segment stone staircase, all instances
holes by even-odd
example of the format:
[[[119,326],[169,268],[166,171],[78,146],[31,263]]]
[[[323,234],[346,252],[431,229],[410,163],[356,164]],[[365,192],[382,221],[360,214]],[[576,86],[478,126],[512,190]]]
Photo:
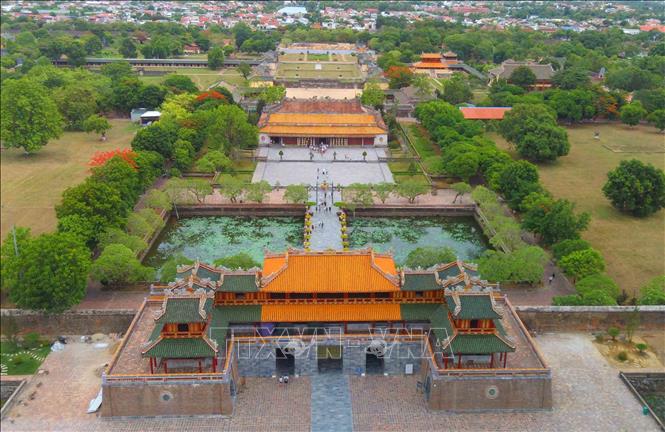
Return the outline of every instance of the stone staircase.
[[[340,372],[338,373],[331,373],[315,374],[311,376],[311,432],[324,432],[331,431],[336,432],[353,431],[353,421],[351,401],[348,377]]]

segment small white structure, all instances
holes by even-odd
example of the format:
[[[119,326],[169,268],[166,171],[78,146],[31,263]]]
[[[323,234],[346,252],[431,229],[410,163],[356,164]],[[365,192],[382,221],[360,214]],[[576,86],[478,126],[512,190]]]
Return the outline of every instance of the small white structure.
[[[147,111],[140,116],[140,124],[143,125],[149,125],[159,120],[162,114],[158,111]]]

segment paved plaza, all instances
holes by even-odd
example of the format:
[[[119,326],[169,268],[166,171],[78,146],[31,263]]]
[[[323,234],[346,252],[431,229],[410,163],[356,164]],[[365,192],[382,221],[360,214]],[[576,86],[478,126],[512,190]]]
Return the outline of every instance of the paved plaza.
[[[554,408],[551,412],[451,414],[428,411],[420,394],[416,389],[417,377],[395,376],[340,377],[333,379],[294,378],[286,385],[280,385],[272,378],[249,378],[241,385],[233,417],[144,418],[138,419],[104,419],[95,414],[84,414],[88,401],[98,392],[100,383],[97,373],[100,366],[109,361],[111,353],[86,344],[69,344],[63,352],[49,355],[42,367],[50,372],[45,376],[35,376],[19,398],[27,404],[13,408],[2,422],[2,431],[179,431],[190,430],[213,431],[265,431],[348,430],[351,417],[355,431],[437,431],[441,430],[478,431],[658,431],[655,420],[642,414],[640,405],[619,378],[617,370],[609,366],[593,345],[591,336],[587,334],[556,333],[537,336],[536,340],[553,370],[553,398]],[[325,393],[325,403],[316,402]]]
[[[327,170],[331,181],[336,185],[346,186],[352,183],[369,183],[394,182],[392,174],[386,162],[379,162],[379,158],[386,156],[384,149],[369,147],[337,147],[329,148],[324,154],[313,152],[304,147],[280,147],[275,146],[259,148],[258,155],[267,157],[267,161],[258,163],[251,182],[267,181],[272,185],[279,184],[283,186],[294,184],[302,184],[315,185],[317,180],[317,174],[323,170]],[[367,157],[363,158],[363,152],[367,152]],[[279,154],[280,150],[283,154],[281,160]]]

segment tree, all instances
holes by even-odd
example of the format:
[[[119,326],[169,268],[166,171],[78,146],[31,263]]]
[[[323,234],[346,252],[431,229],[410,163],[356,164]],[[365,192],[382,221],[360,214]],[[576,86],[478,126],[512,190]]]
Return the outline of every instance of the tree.
[[[383,204],[390,196],[395,190],[395,185],[391,183],[383,182],[376,184],[372,185],[372,189],[374,193]]]
[[[177,132],[175,128],[169,124],[161,121],[140,129],[133,138],[131,145],[133,150],[143,150],[154,151],[158,153],[166,159],[171,159],[173,152],[173,146],[177,138]]]
[[[112,127],[108,121],[105,117],[98,115],[90,115],[83,123],[83,130],[88,133],[93,132],[97,133],[101,135],[101,139],[103,142],[106,138],[106,132]]]
[[[125,37],[120,40],[119,53],[125,58],[137,58],[137,49],[136,45],[131,38]]]
[[[449,247],[420,247],[411,251],[408,255],[405,262],[405,266],[409,268],[414,269],[419,267],[425,269],[426,269],[438,264],[447,263],[457,260],[457,256],[454,250]]]
[[[83,130],[83,124],[86,119],[97,112],[98,108],[97,99],[100,95],[92,86],[85,83],[76,83],[57,88],[53,93],[53,98],[57,106],[65,121],[65,129],[68,130],[78,131]]]
[[[450,79],[443,82],[444,91],[443,92],[442,99],[447,102],[454,105],[460,104],[471,100],[473,94],[468,82],[463,75],[455,73]]]
[[[582,87],[583,88],[587,88],[591,85],[590,77],[587,71],[578,67],[563,68],[556,72],[552,78],[552,83],[557,87],[564,90],[570,90]]]
[[[251,29],[248,25],[243,22],[239,22],[232,27],[232,32],[234,36],[236,48],[239,49],[245,41],[251,38],[253,33]]]
[[[231,169],[232,165],[232,161],[223,153],[217,150],[210,150],[201,158],[197,161],[196,166],[196,170],[202,172],[223,172]]]
[[[407,198],[409,203],[415,203],[416,198],[420,195],[426,194],[429,189],[428,185],[416,179],[410,179],[398,184],[396,190],[399,195],[405,198]]]
[[[278,85],[272,85],[274,86],[265,87],[261,92],[258,97],[258,99],[266,104],[272,104],[280,102],[286,95],[286,90],[284,86]]]
[[[665,276],[658,276],[650,281],[640,289],[640,296],[638,302],[641,305],[665,305]]]
[[[576,279],[605,271],[605,262],[601,254],[596,250],[592,248],[576,251],[564,257],[559,261],[559,265],[566,274]]]
[[[247,79],[251,73],[252,70],[250,65],[249,64],[245,62],[241,62],[238,66],[237,68],[239,72],[240,72],[244,79]]]
[[[368,83],[363,90],[361,97],[361,102],[363,105],[370,106],[376,109],[383,109],[385,99],[385,95],[383,91],[376,83]]]
[[[408,67],[404,66],[390,66],[385,73],[386,76],[389,80],[389,87],[392,89],[397,89],[408,86],[411,84],[413,77],[413,73]]]
[[[546,245],[551,245],[563,240],[579,238],[580,232],[586,229],[590,219],[590,215],[586,212],[576,215],[574,211],[575,204],[565,199],[560,199],[556,200],[542,194],[537,193],[527,196],[521,206],[525,211],[522,222],[522,227],[539,235]]]
[[[92,35],[88,35],[83,38],[83,45],[87,55],[94,55],[98,53],[102,50],[103,46],[100,39],[97,35],[93,34]]]
[[[482,277],[489,280],[499,282],[509,282],[518,283],[522,282],[531,283],[536,283],[541,280],[544,270],[544,266],[547,261],[547,255],[544,250],[536,246],[526,246],[509,253],[491,250],[486,252],[479,260],[478,266],[478,270]]]
[[[77,40],[73,40],[69,45],[66,50],[68,64],[75,67],[79,67],[85,65],[86,61],[86,55],[87,53],[85,47],[81,41]]]
[[[550,109],[542,104],[516,104],[511,111],[507,112],[500,126],[501,135],[516,146],[518,153],[525,158],[537,162],[554,160],[558,157],[568,154],[570,147],[566,130],[556,125],[556,117]]]
[[[3,80],[2,85],[2,93],[0,113],[0,136],[4,146],[21,148],[28,154],[36,152],[51,139],[60,137],[62,130],[62,118],[53,100],[48,96],[49,92],[41,85],[30,79],[23,78],[16,80]]]
[[[607,275],[602,273],[597,273],[584,277],[577,282],[575,286],[578,293],[584,298],[594,291],[603,291],[615,300],[621,295],[621,291],[619,287],[613,279]]]
[[[537,168],[532,164],[526,161],[515,161],[505,165],[503,169],[498,174],[496,181],[496,186],[498,190],[507,200],[511,208],[515,209],[519,207],[523,199],[532,192],[539,192],[541,189]]]
[[[567,91],[563,90],[556,90],[548,101],[549,105],[556,111],[559,119],[566,120],[570,123],[578,122],[584,119],[592,119],[596,113],[596,108],[594,102],[594,95],[590,90],[582,89],[576,89]]]
[[[241,180],[235,177],[226,177],[222,182],[220,186],[220,193],[228,197],[230,201],[235,203],[238,197],[242,194],[245,189],[245,183]]]
[[[478,173],[480,164],[479,153],[466,151],[464,143],[459,145],[453,145],[443,157],[443,166],[446,173],[450,175],[461,179],[467,181]]]
[[[175,254],[170,257],[162,266],[159,272],[159,276],[160,282],[164,283],[168,283],[174,281],[177,275],[177,267],[183,265],[189,265],[194,263],[194,261],[181,254]]]
[[[95,237],[91,240],[96,243],[97,237],[109,227],[121,227],[128,212],[128,206],[123,201],[118,191],[108,185],[90,178],[79,185],[67,189],[63,192],[61,204],[54,209],[59,220],[67,216],[79,215],[82,219],[90,222],[94,228]]]
[[[665,109],[657,109],[647,116],[647,120],[655,126],[661,133],[665,132]]]
[[[434,87],[430,79],[427,75],[421,74],[414,74],[411,80],[411,84],[416,90],[416,95],[421,98],[426,98],[432,95]]]
[[[14,226],[5,239],[0,248],[0,289],[5,293],[8,289],[12,282],[12,277],[17,275],[20,270],[17,266],[21,263],[17,258],[31,239],[30,228],[18,227]]]
[[[256,261],[247,253],[242,252],[235,255],[219,258],[214,261],[214,266],[221,266],[233,270],[237,269],[248,270],[252,268],[259,268],[262,266]]]
[[[132,77],[134,74],[132,67],[130,63],[126,61],[117,61],[115,62],[107,63],[101,66],[101,74],[111,79],[115,83],[119,83],[122,79]]]
[[[93,263],[90,269],[90,274],[92,278],[100,282],[104,285],[116,286],[122,284],[135,283],[141,281],[148,281],[152,279],[154,275],[154,269],[142,265],[140,261],[136,258],[134,251],[122,244],[110,244],[104,248],[100,256]]]
[[[665,175],[662,170],[657,168],[650,164],[646,164],[636,159],[621,161],[618,167],[608,173],[608,180],[603,187],[603,193],[611,202],[613,206],[622,211],[636,216],[643,217],[654,213],[665,206]]]
[[[204,203],[206,196],[211,195],[213,191],[212,186],[208,180],[202,179],[198,179],[194,178],[192,179],[187,179],[184,184],[184,185],[190,193],[194,195],[198,203]]]
[[[258,203],[262,203],[268,193],[272,191],[272,186],[266,181],[264,180],[256,183],[252,183],[247,187],[246,198],[251,201],[254,201]]]
[[[138,105],[142,107],[155,108],[159,107],[163,102],[166,96],[167,92],[165,88],[159,85],[148,84],[150,85],[143,85],[139,87],[138,101]]]
[[[222,67],[225,59],[224,51],[220,46],[215,46],[208,51],[207,55],[208,61],[208,65],[209,69],[216,70]]]
[[[591,247],[590,243],[585,240],[579,239],[567,239],[557,243],[552,246],[552,252],[555,259],[559,260],[573,252],[581,250],[588,249]]]
[[[198,87],[194,83],[191,78],[185,75],[175,74],[169,74],[165,79],[162,84],[172,92],[176,94],[183,93],[194,93],[198,92]]]
[[[472,190],[471,186],[467,183],[463,182],[459,182],[452,185],[451,184],[451,189],[453,189],[456,193],[455,197],[454,198],[453,203],[455,203],[459,197],[467,193],[470,193]]]
[[[178,139],[173,145],[173,156],[174,166],[178,169],[182,171],[187,170],[193,163],[195,154],[195,150],[193,146],[189,141]]]
[[[628,66],[630,67],[625,67],[610,69],[606,78],[606,83],[609,88],[624,90],[628,92],[643,89],[648,89],[653,87],[656,82],[656,79],[652,73],[644,69],[637,66]]]
[[[288,202],[295,204],[302,204],[308,202],[309,194],[306,185],[299,184],[287,185],[284,195],[284,199]]]
[[[28,239],[23,244],[18,255],[10,256],[8,263],[3,263],[3,282],[8,284],[10,298],[18,307],[26,309],[41,310],[49,312],[61,312],[80,302],[86,293],[87,277],[90,266],[90,252],[80,240],[72,234],[64,233],[51,233]]]
[[[95,181],[108,185],[118,192],[127,211],[131,210],[136,202],[142,189],[136,167],[118,154],[108,160],[101,166],[92,169],[92,175],[89,181]]]
[[[526,89],[535,84],[537,80],[535,73],[527,66],[519,66],[512,72],[508,80],[509,83],[519,86]]]
[[[131,235],[118,228],[108,228],[105,232],[100,235],[99,243],[99,247],[102,251],[108,246],[112,244],[119,244],[128,248],[136,254],[146,249],[148,245],[142,238]]]
[[[638,124],[642,118],[646,116],[647,112],[638,101],[620,107],[620,116],[622,123],[626,124],[632,127]]]

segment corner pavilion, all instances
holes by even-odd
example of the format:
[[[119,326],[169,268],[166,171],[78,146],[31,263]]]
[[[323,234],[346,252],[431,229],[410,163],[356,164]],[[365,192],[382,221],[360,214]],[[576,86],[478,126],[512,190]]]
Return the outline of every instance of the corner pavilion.
[[[397,269],[392,256],[367,249],[344,252],[312,252],[290,249],[285,252],[266,255],[262,269],[231,270],[198,263],[178,268],[177,280],[166,286],[152,286],[152,297],[162,299],[162,306],[154,318],[154,328],[141,350],[141,355],[149,361],[151,373],[189,372],[216,372],[233,342],[257,343],[278,335],[298,335],[273,344],[264,358],[242,356],[238,361],[240,375],[261,375],[279,372],[306,374],[332,370],[367,373],[389,370],[399,373],[420,367],[415,360],[422,353],[410,352],[411,358],[395,358],[386,351],[385,338],[417,334],[442,354],[437,357],[440,368],[505,368],[507,355],[516,349],[501,323],[502,314],[495,305],[494,285],[481,280],[474,266],[459,261],[440,265],[426,270]],[[335,328],[339,337],[333,345],[316,346],[316,354],[301,360],[296,359],[303,335],[314,335]],[[345,345],[345,340],[375,334],[369,343],[359,349]]]

